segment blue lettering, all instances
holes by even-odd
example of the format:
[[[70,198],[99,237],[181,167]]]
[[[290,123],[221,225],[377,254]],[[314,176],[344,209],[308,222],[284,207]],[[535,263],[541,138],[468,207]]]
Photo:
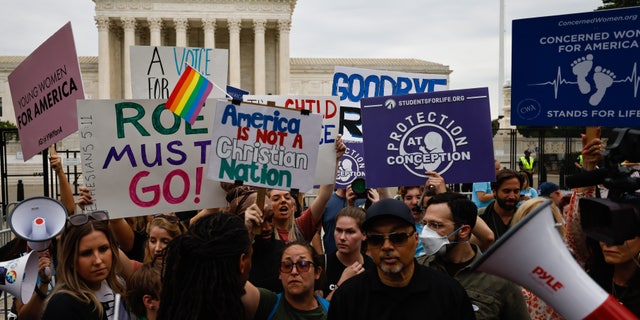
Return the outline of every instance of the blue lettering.
[[[447,86],[447,79],[430,79],[402,77],[394,77],[386,75],[370,75],[365,78],[359,74],[354,74],[348,75],[341,72],[336,72],[333,78],[332,95],[339,97],[340,101],[346,101],[359,102],[362,98],[378,96],[431,92],[435,91],[436,86]],[[390,91],[385,90],[385,87],[390,87]]]

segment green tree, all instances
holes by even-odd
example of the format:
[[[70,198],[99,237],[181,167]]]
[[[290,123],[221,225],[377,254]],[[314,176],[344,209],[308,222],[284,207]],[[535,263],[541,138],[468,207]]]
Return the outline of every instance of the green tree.
[[[16,128],[16,125],[13,123],[9,121],[0,121],[0,129],[7,129],[5,128],[14,129]],[[17,140],[18,138],[18,134],[16,133],[6,133],[5,138],[7,140]]]
[[[598,7],[597,11],[598,10],[610,9],[627,7],[640,6],[640,0],[603,0],[603,6]]]

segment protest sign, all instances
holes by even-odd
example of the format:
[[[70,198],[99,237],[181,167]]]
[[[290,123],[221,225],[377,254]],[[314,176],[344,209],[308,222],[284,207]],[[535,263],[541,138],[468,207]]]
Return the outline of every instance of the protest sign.
[[[364,170],[365,166],[364,158],[363,143],[361,142],[345,142],[346,150],[344,154],[340,159],[338,165],[338,169],[335,184],[337,188],[347,188],[356,179],[366,179],[366,175]]]
[[[83,85],[71,25],[69,21],[41,45],[18,66],[8,77],[9,83],[24,160],[28,160],[34,155],[77,131],[76,100],[84,98]]]
[[[84,100],[78,102],[78,122],[84,183],[94,194],[96,202],[92,209],[108,210],[111,218],[146,215],[158,213],[183,211],[226,206],[225,193],[218,183],[205,179],[207,159],[211,145],[211,127],[214,115],[215,100],[209,100],[192,126],[165,108],[163,100]]]
[[[353,141],[362,142],[362,125],[360,107],[360,102],[363,98],[439,91],[448,89],[448,74],[424,74],[386,71],[338,66],[340,67],[335,67],[331,95],[340,98],[340,126],[339,131],[345,142]]]
[[[212,147],[206,178],[214,180],[237,183],[254,186],[287,190],[296,189],[301,192],[312,190],[317,160],[322,118],[317,114],[288,109],[242,103],[234,104],[224,100],[218,100],[213,128]]]
[[[208,98],[225,98],[224,90],[227,84],[228,68],[228,50],[222,49],[182,47],[142,46],[132,46],[130,52],[132,93],[134,99],[168,99],[171,93],[183,72],[187,71],[187,65],[189,65],[213,83],[214,87]]]
[[[638,65],[640,54],[640,7],[517,20],[513,20],[513,44],[511,122],[515,125],[544,126],[637,126],[640,120]]]
[[[334,176],[330,173],[335,172],[336,166],[336,156],[334,142],[338,135],[339,117],[340,108],[337,97],[321,96],[274,95],[245,95],[243,99],[248,102],[262,104],[266,104],[269,102],[274,102],[276,106],[283,107],[287,109],[300,110],[307,110],[312,113],[322,114],[322,128],[319,141],[318,160],[315,175],[315,184],[318,185],[334,183]]]
[[[460,183],[495,180],[494,159],[489,102],[487,87],[474,89],[456,90],[386,97],[366,98],[362,100],[362,114],[364,135],[364,160],[367,171],[366,184],[368,188],[402,186],[423,185],[428,177],[425,171],[436,171],[449,183]]]

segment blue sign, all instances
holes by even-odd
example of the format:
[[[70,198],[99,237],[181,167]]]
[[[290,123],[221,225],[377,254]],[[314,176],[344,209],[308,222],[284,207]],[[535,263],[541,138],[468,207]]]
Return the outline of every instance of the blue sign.
[[[364,160],[367,173],[366,184],[367,188],[382,187],[423,185],[427,178],[426,171],[436,171],[449,183],[462,183],[495,180],[494,157],[488,91],[487,87],[473,89],[455,90],[385,97],[366,98],[361,100],[362,107]]]
[[[517,20],[513,20],[512,63],[512,88],[511,117],[513,125],[564,126],[637,126],[640,121],[640,101],[639,97],[640,75],[640,49],[639,45],[640,35],[640,7],[626,9],[608,10],[576,14]]]
[[[246,95],[250,94],[250,92],[245,90],[228,85],[226,86],[227,94],[234,100],[243,101],[243,96]]]

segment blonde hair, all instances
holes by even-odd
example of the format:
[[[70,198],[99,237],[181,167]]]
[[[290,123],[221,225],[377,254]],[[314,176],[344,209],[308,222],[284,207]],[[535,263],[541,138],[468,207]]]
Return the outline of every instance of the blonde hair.
[[[155,217],[152,221],[147,224],[147,228],[146,231],[148,236],[152,228],[157,227],[166,230],[170,237],[173,239],[187,231],[186,228],[182,223],[177,216],[169,215],[160,215]],[[144,263],[149,263],[155,259],[155,254],[150,251],[148,243],[149,240],[147,238],[145,249]],[[175,217],[175,221],[173,221],[172,217]],[[172,221],[167,220],[171,217]]]
[[[98,221],[90,219],[86,224],[79,226],[68,225],[65,229],[58,244],[58,268],[56,268],[56,277],[58,282],[50,297],[58,293],[68,294],[80,302],[86,304],[93,304],[95,310],[102,316],[104,312],[103,305],[95,294],[79,276],[75,269],[79,254],[78,251],[79,245],[84,237],[95,231],[103,233],[108,241],[111,252],[112,265],[105,280],[112,290],[114,294],[124,294],[124,286],[116,274],[116,270],[119,265],[118,246],[114,236],[108,227],[106,221]]]
[[[536,197],[531,199],[530,199],[523,202],[516,211],[510,223],[510,226],[514,226],[534,209],[536,208],[548,199],[543,197]],[[561,212],[557,206],[552,202],[551,203],[550,208],[552,212],[555,222],[561,226],[558,229],[561,235],[564,239],[566,235],[566,230],[563,218]]]
[[[295,217],[295,212],[297,205],[293,196],[287,191],[292,199],[291,201],[293,201],[289,216],[287,220],[288,240],[287,242],[292,242],[298,240],[298,237],[296,232]],[[282,240],[279,235],[278,229],[275,225],[273,229],[275,239]],[[267,197],[271,198],[270,197],[271,192],[278,189],[267,189],[266,193]],[[277,202],[271,200],[272,206],[277,204]],[[275,208],[274,211],[275,213]]]

